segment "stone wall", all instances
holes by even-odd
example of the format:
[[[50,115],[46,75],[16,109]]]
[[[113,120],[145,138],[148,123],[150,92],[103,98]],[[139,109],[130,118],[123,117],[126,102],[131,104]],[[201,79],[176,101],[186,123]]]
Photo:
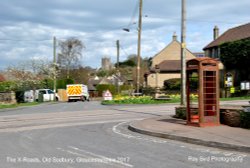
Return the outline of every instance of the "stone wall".
[[[0,92],[0,104],[15,104],[16,103],[16,99],[15,94],[14,92]]]
[[[233,127],[237,127],[250,128],[250,112],[244,112],[242,108],[234,109],[236,108],[222,108],[224,107],[220,108],[220,120],[221,124],[228,125]],[[184,119],[186,119],[186,108],[184,107],[176,107],[175,112],[175,116],[173,117]]]

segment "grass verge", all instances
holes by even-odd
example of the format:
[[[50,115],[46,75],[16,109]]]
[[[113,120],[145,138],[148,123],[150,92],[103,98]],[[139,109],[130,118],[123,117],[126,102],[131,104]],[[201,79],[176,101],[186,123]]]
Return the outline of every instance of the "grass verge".
[[[248,96],[246,97],[234,97],[224,98],[220,98],[220,101],[226,101],[239,100],[250,100],[250,97]]]
[[[118,98],[118,99],[102,101],[102,104],[105,105],[115,105],[132,104],[156,104],[171,103],[175,103],[179,102],[179,99],[161,100],[163,99],[159,100],[156,100],[151,97],[147,96],[140,96],[142,97],[138,96],[140,97],[130,97]]]
[[[15,108],[19,107],[32,106],[40,104],[39,102],[32,102],[28,103],[22,103],[12,104],[8,104],[4,105],[6,104],[1,104],[0,107],[0,109]]]

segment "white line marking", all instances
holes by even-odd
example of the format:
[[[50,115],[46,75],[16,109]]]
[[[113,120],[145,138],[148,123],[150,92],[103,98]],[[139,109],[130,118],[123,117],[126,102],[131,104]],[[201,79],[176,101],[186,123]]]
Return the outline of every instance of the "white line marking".
[[[140,136],[136,136],[129,134],[125,134],[121,132],[118,128],[120,126],[124,124],[129,123],[129,122],[125,121],[127,122],[122,122],[114,126],[113,125],[112,131],[117,134],[124,137],[131,139],[131,138],[139,140],[143,140],[149,142],[160,143],[162,144],[167,143],[170,145],[188,149],[204,153],[215,154],[227,156],[233,156],[231,155],[246,157],[247,155],[240,153],[237,152],[233,153],[226,152],[222,150],[223,151],[220,151],[204,147],[205,148],[198,148],[175,144],[173,143],[168,143],[170,141],[161,140],[150,138],[145,138]],[[192,146],[193,146],[193,144],[189,144]],[[194,146],[196,146],[195,144]]]
[[[78,147],[68,146],[68,147],[77,151],[83,152],[89,155],[99,158],[103,159],[103,161],[107,161],[103,163],[108,163],[112,162],[118,164],[129,167],[134,167],[133,165],[126,163],[123,162],[118,160],[109,158],[104,156],[93,153],[82,149],[76,148]]]
[[[121,131],[117,128],[120,126],[124,124],[128,123],[130,122],[124,121],[126,122],[122,122],[114,126],[113,125],[112,131],[117,134],[119,135],[130,139],[131,138],[139,140],[149,141],[150,142],[159,143],[164,144],[162,143],[166,143],[169,141],[157,139],[152,138],[148,138],[139,136],[133,136],[135,135],[121,133]]]
[[[122,122],[118,124],[114,126],[113,125],[112,131],[117,134],[118,134],[127,138],[134,138],[135,136],[128,134],[124,134],[120,132],[121,131],[116,128],[126,123],[129,123],[127,122]]]

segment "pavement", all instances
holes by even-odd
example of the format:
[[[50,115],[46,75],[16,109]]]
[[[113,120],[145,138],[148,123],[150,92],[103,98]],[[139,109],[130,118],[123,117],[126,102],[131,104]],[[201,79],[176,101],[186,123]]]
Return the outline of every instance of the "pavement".
[[[174,140],[195,144],[229,150],[244,152],[250,153],[250,130],[248,129],[239,128],[223,125],[211,127],[198,127],[190,126],[186,125],[186,121],[184,120],[172,118],[171,116],[163,116],[157,117],[132,122],[129,126],[129,129],[136,132],[148,135]]]

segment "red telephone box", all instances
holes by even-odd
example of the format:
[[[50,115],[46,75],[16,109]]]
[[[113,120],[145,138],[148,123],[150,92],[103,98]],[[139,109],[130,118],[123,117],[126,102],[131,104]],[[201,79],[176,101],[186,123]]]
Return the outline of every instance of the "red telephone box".
[[[187,124],[190,125],[203,127],[206,126],[215,126],[220,125],[219,108],[219,73],[218,62],[214,59],[206,57],[197,58],[187,61],[187,71],[186,69],[187,75]],[[193,94],[198,94],[198,101],[193,99]]]

